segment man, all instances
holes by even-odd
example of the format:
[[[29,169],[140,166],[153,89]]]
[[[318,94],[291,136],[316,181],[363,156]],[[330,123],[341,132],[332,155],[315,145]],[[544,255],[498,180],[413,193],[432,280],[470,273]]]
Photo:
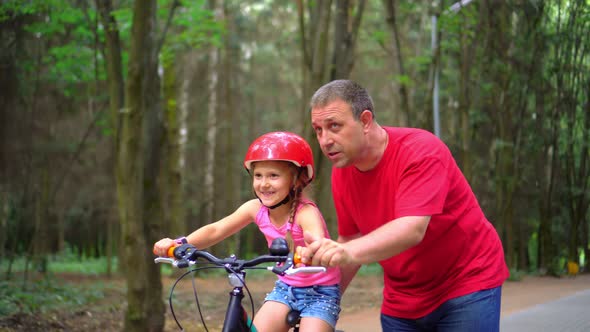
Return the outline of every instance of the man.
[[[332,177],[332,192],[338,219],[338,240],[316,239],[308,234],[307,242],[313,242],[306,248],[297,248],[305,264],[342,267],[341,287],[344,291],[362,264],[379,262],[384,272],[384,284],[381,320],[383,331],[499,331],[501,287],[508,275],[501,242],[496,231],[484,215],[476,198],[445,144],[429,132],[413,128],[383,127],[376,122],[371,98],[365,89],[350,80],[336,80],[318,89],[311,99],[311,121],[322,151],[333,164]]]

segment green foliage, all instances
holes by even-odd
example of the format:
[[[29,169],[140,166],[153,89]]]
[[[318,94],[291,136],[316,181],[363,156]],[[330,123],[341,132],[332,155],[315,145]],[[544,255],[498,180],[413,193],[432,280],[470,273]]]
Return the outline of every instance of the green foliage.
[[[175,9],[171,24],[168,28],[167,34],[160,55],[163,63],[174,61],[174,56],[182,51],[202,48],[211,45],[217,47],[221,47],[221,37],[225,31],[223,22],[218,21],[207,7],[207,2],[203,0],[194,1],[190,0],[181,0],[179,7]],[[133,19],[132,7],[122,7],[113,11],[112,14],[117,22],[121,41],[129,41],[130,37]],[[158,33],[163,33],[164,27],[167,23],[171,8],[171,3],[175,0],[159,0],[157,16],[160,29]],[[123,56],[124,63],[127,63],[127,51]]]
[[[399,84],[407,86],[412,86],[412,82],[413,84],[412,78],[408,75],[395,75],[394,78]]]
[[[62,92],[67,97],[74,97],[79,96],[79,92],[76,88],[77,83],[90,82],[95,78],[95,71],[88,70],[89,64],[93,63],[94,52],[91,48],[81,47],[76,43],[70,43],[63,45],[54,47],[50,49],[43,61],[48,66],[47,79],[59,85],[63,86]]]
[[[96,48],[93,25],[96,20],[96,11],[89,7],[79,7],[70,1],[62,0],[38,1],[9,1],[3,2],[0,12],[0,22],[7,19],[22,16],[28,16],[24,30],[34,36],[40,42],[41,63],[34,62],[35,55],[31,55],[31,59],[25,62],[22,67],[30,75],[40,74],[41,79],[55,85],[66,97],[80,97],[84,95],[79,92],[79,84],[90,82],[95,78],[96,72],[103,75],[96,79],[104,79],[104,73],[95,66],[102,66],[102,59]],[[44,65],[44,71],[37,66]]]
[[[66,307],[76,307],[94,301],[103,297],[103,285],[97,284],[90,288],[81,288],[69,286],[65,286],[53,278],[49,277],[41,280],[29,283],[24,288],[22,280],[12,281],[0,281],[0,316],[6,316],[15,313],[25,313],[29,314],[46,312],[54,309]]]
[[[0,6],[0,23],[14,18],[19,16],[34,15],[47,5],[50,1],[39,0],[33,1],[11,0],[3,0]]]
[[[537,232],[533,232],[533,233],[530,237],[527,245],[528,255],[530,263],[529,271],[535,271],[537,267],[538,263],[538,234]]]
[[[82,273],[88,275],[102,275],[106,274],[107,266],[107,261],[106,257],[94,258],[86,258],[83,260],[65,259],[67,258],[60,257],[58,260],[50,262],[51,270],[57,273]],[[117,259],[115,258],[112,263],[113,266],[116,266]]]
[[[409,64],[418,68],[421,68],[421,70],[427,69],[430,64],[432,63],[432,59],[430,55],[420,55],[409,58],[408,63]]]
[[[107,271],[107,261],[106,257],[94,258],[82,258],[70,250],[68,250],[64,253],[51,257],[48,262],[49,266],[49,270],[53,273],[68,273],[90,275],[104,275]],[[12,272],[19,272],[24,271],[26,267],[25,264],[27,263],[24,257],[20,257],[12,263]],[[8,268],[8,261],[2,260],[0,263],[0,269],[5,272]],[[114,258],[112,262],[112,266],[117,266],[117,258]]]
[[[372,39],[378,43],[378,44],[383,45],[386,43],[386,39],[388,38],[388,33],[384,30],[374,30],[371,35],[371,39]]]
[[[507,279],[510,281],[521,281],[524,276],[525,276],[525,272],[517,269],[511,268],[509,272],[510,274],[509,278]]]
[[[584,195],[588,176],[576,173],[589,163],[584,149],[588,143],[583,119],[588,72],[587,31],[590,12],[582,2],[545,2],[534,1],[502,9],[506,24],[497,25],[493,11],[481,10],[486,4],[474,2],[456,14],[442,13],[437,24],[441,34],[440,93],[444,138],[450,146],[458,146],[463,134],[468,135],[473,162],[474,188],[488,214],[495,214],[494,205],[501,198],[495,196],[493,180],[515,181],[514,206],[527,202],[527,213],[537,214],[544,187],[553,188],[551,241],[560,256],[570,237],[568,229],[572,223],[570,196]],[[206,64],[205,47],[222,47],[223,37],[227,37],[222,56],[230,56],[235,66],[229,79],[220,76],[220,86],[231,94],[233,105],[254,122],[242,121],[234,139],[244,152],[250,137],[262,130],[290,129],[299,118],[284,112],[299,109],[302,102],[300,58],[295,4],[291,2],[250,1],[226,3],[225,20],[217,19],[205,0],[182,0],[174,12],[160,56],[163,63],[170,63],[173,70],[182,70],[185,65],[177,55],[199,54],[199,69],[190,73],[194,82],[205,81],[202,69]],[[14,28],[16,42],[12,43],[19,82],[18,99],[38,108],[30,117],[39,122],[29,127],[40,134],[35,144],[61,165],[77,146],[70,138],[80,136],[80,132],[55,137],[68,142],[69,150],[45,135],[61,133],[63,128],[71,126],[61,114],[63,109],[83,109],[84,103],[62,103],[63,99],[106,98],[103,46],[105,29],[97,19],[93,1],[53,0],[3,0],[0,4],[0,22],[24,24]],[[391,32],[387,27],[381,2],[367,2],[359,36],[352,78],[367,85],[380,109],[388,109],[394,95],[388,85],[393,79],[408,87],[413,117],[430,116],[427,103],[431,97],[431,68],[433,61],[430,45],[429,17],[433,9],[430,3],[401,2],[397,5],[397,21],[405,72],[402,76],[390,67]],[[35,205],[17,203],[9,206],[6,230],[8,254],[26,252],[34,229],[32,223]],[[206,112],[200,112],[208,91],[195,83],[190,102],[188,153],[199,156],[207,133]],[[105,273],[105,259],[80,259],[71,252],[49,259],[50,271]],[[133,19],[131,0],[115,2],[118,7],[114,14],[121,39],[124,76]],[[188,216],[199,216],[203,205],[196,188],[201,176],[197,162],[190,166],[184,182],[188,189],[186,203],[192,210]],[[95,162],[94,156],[102,152],[100,142],[96,142],[97,153],[92,157],[81,155],[73,170],[86,173],[89,180],[110,176],[112,168]],[[493,158],[499,150],[511,156],[518,175],[498,174]],[[64,223],[66,231],[105,220],[90,213],[82,212]],[[83,191],[97,192],[87,199],[100,207],[113,204],[100,197],[108,197],[103,181],[99,187],[88,181]],[[518,141],[498,137],[493,120],[501,115],[514,121],[504,130],[518,133]],[[158,0],[158,38],[163,32],[174,0]],[[452,106],[463,96],[467,107],[469,132],[460,132],[460,115]],[[32,191],[40,177],[33,172],[20,182],[10,181],[17,187]],[[532,267],[536,267],[538,240],[534,233],[526,243]],[[555,169],[548,170],[549,161],[539,157],[537,150],[555,153],[559,162]],[[242,172],[244,180],[239,189],[245,199],[253,197],[246,173]],[[558,123],[558,146],[550,147],[550,130],[554,122]],[[106,136],[113,133],[107,118],[99,117],[97,124]],[[8,143],[19,151],[28,140],[29,131],[22,130],[26,135]],[[363,267],[358,274],[380,274],[382,269],[376,264]],[[538,20],[529,20],[530,6],[545,8]],[[563,258],[557,258],[550,270],[563,274]],[[467,69],[465,91],[460,89],[461,69]],[[63,216],[63,203],[56,202],[50,209]],[[26,160],[36,155],[41,149],[23,150]],[[25,270],[22,258],[15,263],[16,270]],[[64,191],[65,195],[79,198],[79,191]],[[41,166],[20,164],[23,171]],[[25,107],[16,107],[13,116],[26,111]],[[49,177],[58,180],[62,173],[52,172]],[[555,182],[550,185],[543,184],[554,174]],[[11,157],[11,163],[18,163],[18,152]],[[220,128],[230,124],[219,119]],[[93,90],[97,82],[99,97]],[[66,232],[66,241],[74,241]],[[32,99],[34,88],[39,96]],[[251,274],[269,275],[263,271]],[[527,219],[515,216],[518,222]]]
[[[173,60],[173,56],[180,51],[184,51],[192,49],[198,49],[212,45],[215,47],[221,47],[222,41],[222,36],[225,32],[223,22],[217,20],[212,12],[206,8],[207,2],[202,0],[196,1],[183,0],[179,9],[177,9],[173,18],[171,30],[175,32],[167,36],[164,47],[161,51],[162,62]],[[167,6],[160,6],[159,17],[164,23],[169,10]],[[170,2],[166,0],[159,0],[163,4]]]
[[[115,19],[117,23],[117,27],[121,41],[129,41],[130,39],[132,23],[133,15],[131,7],[123,7],[118,9],[114,9],[111,14]]]
[[[370,264],[362,265],[358,272],[358,275],[379,275],[383,273],[381,266],[377,263],[372,263]]]

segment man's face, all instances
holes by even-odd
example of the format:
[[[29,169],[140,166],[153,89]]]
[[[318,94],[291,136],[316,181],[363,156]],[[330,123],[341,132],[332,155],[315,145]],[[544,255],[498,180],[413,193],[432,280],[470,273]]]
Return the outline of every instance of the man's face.
[[[312,109],[311,113],[312,127],[316,133],[316,137],[325,156],[332,162],[335,167],[345,167],[354,164],[362,155],[365,139],[364,130],[362,122],[354,119],[351,107],[345,102],[341,100],[335,100],[323,107],[317,107]]]

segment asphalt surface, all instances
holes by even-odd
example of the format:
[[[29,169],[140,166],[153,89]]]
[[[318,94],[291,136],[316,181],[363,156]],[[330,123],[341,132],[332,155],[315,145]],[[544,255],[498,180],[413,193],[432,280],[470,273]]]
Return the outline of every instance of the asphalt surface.
[[[501,319],[500,328],[500,332],[536,332],[549,331],[556,332],[560,331],[569,332],[590,332],[590,290],[585,290],[557,300],[537,305],[515,313],[506,316]]]

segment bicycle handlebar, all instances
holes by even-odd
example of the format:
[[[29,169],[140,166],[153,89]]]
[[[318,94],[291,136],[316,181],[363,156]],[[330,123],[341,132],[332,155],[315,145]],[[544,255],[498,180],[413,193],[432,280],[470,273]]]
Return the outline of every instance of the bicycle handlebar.
[[[230,292],[230,300],[226,314],[223,331],[229,330],[233,331],[238,321],[242,321],[243,317],[242,313],[243,309],[240,304],[243,296],[242,287],[245,287],[249,295],[250,294],[245,282],[245,269],[254,269],[259,265],[263,263],[276,263],[275,265],[264,268],[280,276],[291,275],[304,272],[311,273],[325,272],[327,268],[316,266],[293,267],[299,262],[295,254],[290,252],[285,238],[275,238],[269,248],[270,255],[262,255],[249,260],[238,259],[235,255],[225,258],[219,258],[207,251],[199,250],[195,247],[189,244],[184,244],[170,248],[167,252],[169,257],[158,257],[154,259],[155,263],[167,263],[178,268],[186,268],[192,265],[198,264],[198,259],[202,259],[206,261],[201,263],[211,264],[215,267],[225,268],[230,280],[230,284],[234,287],[234,291]],[[182,327],[176,318],[172,304],[172,295],[176,282],[170,292],[169,300],[171,312],[180,330],[184,331]],[[203,324],[207,330],[200,308],[196,294],[196,289],[194,289],[197,303]],[[199,269],[199,268],[187,272],[178,278],[177,282],[185,276]],[[254,303],[250,295],[250,302],[252,306],[252,313],[254,313]],[[233,325],[226,327],[225,323],[227,321]],[[252,326],[252,322],[250,320],[248,332]]]
[[[249,260],[239,259],[233,255],[227,258],[219,258],[207,251],[199,250],[195,247],[189,244],[182,244],[182,245],[170,248],[168,254],[171,258],[161,257],[154,258],[155,263],[167,263],[178,268],[185,268],[198,263],[197,261],[200,257],[213,264],[235,272],[254,267],[263,263],[284,263],[281,265],[276,265],[271,267],[267,267],[267,269],[278,275],[291,275],[304,272],[311,273],[325,272],[326,268],[317,266],[309,267],[293,267],[297,263],[293,253],[282,251],[277,254],[266,255],[262,255]]]

